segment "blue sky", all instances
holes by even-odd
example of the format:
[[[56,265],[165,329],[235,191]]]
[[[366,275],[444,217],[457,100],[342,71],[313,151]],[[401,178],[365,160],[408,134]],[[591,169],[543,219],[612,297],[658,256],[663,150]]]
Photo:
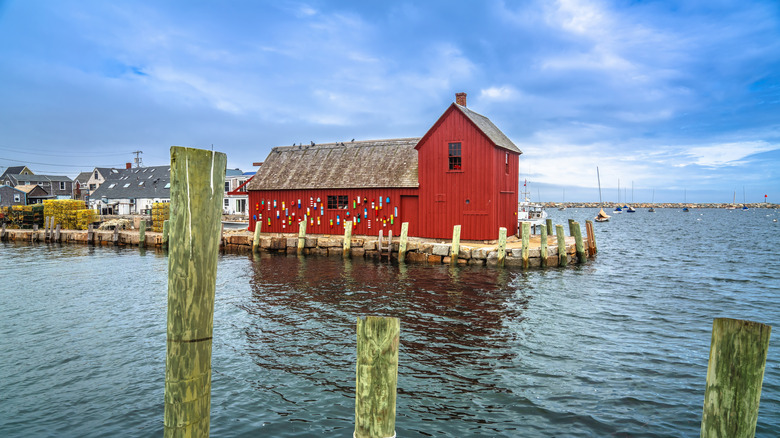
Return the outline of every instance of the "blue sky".
[[[521,180],[528,179],[532,198],[569,201],[598,200],[596,170],[599,166],[604,200],[616,200],[619,179],[623,199],[642,201],[660,201],[730,202],[734,193],[750,202],[780,200],[780,1],[764,1],[438,1],[390,2],[272,1],[0,1],[0,168],[27,163],[36,173],[75,175],[98,166],[123,166],[140,149],[145,166],[167,164],[171,145],[211,148],[228,154],[228,167],[252,170],[252,162],[264,160],[271,147],[301,143],[422,136],[461,91],[468,93],[468,107],[488,117],[522,149]]]

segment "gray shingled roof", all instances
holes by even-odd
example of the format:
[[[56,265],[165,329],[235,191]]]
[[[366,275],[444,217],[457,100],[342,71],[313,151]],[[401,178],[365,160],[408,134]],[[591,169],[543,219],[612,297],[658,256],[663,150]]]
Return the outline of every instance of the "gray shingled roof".
[[[73,180],[78,182],[83,185],[87,183],[91,177],[93,172],[89,171],[90,172],[82,172]]]
[[[6,168],[1,177],[4,177],[8,175],[13,175],[18,174],[22,171],[24,170],[25,166],[11,166]]]
[[[466,107],[456,104],[452,104],[457,108],[473,122],[496,146],[521,154],[522,152],[507,136],[486,117],[473,111]]]
[[[260,167],[256,175],[247,185],[248,190],[324,189],[369,188],[418,188],[418,163],[417,152],[414,148],[420,138],[399,139],[356,141],[344,143],[331,143],[312,146],[291,146],[274,148]]]
[[[126,169],[121,170],[117,173],[111,173],[104,175],[107,179],[91,195],[91,199],[99,199],[104,197],[110,199],[166,198],[170,198],[170,166],[156,166]]]
[[[14,183],[14,185],[18,185],[26,182],[30,182],[34,184],[41,182],[58,182],[62,181],[69,182],[73,182],[70,178],[66,176],[54,175],[24,175],[18,174],[12,175],[10,174],[6,176],[7,179],[11,179]]]

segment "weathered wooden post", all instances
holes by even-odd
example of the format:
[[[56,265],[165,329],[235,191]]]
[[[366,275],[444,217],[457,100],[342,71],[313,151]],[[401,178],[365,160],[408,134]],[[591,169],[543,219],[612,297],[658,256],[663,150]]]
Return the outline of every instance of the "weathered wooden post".
[[[586,229],[588,241],[588,245],[589,249],[588,251],[590,256],[593,257],[597,252],[593,222],[592,220],[586,220]]]
[[[225,224],[221,223],[220,234],[220,247],[224,247],[226,243],[225,240],[224,229],[224,225]]]
[[[31,235],[31,241],[37,241],[38,239],[38,224],[33,224],[33,229]]]
[[[453,235],[450,254],[451,264],[457,264],[458,260],[460,241],[461,225],[455,225],[453,228]]]
[[[540,227],[540,262],[542,267],[547,267],[548,249],[548,243],[547,241],[548,233],[546,225],[542,224]]]
[[[552,236],[554,231],[553,223],[551,218],[547,218],[546,220],[546,224],[547,230],[549,236]]]
[[[398,352],[400,336],[400,322],[399,318],[367,316],[365,319],[357,318],[357,356],[356,379],[355,423],[354,438],[386,438],[395,436],[396,401],[398,365]]]
[[[351,254],[351,248],[352,226],[352,221],[344,221],[344,230],[343,253],[343,258],[349,258]],[[300,241],[299,244],[300,247]]]
[[[405,262],[405,255],[407,250],[408,232],[408,228],[409,222],[403,222],[401,228],[401,232],[399,246],[399,262]]]
[[[305,240],[307,227],[307,223],[306,216],[303,216],[303,220],[299,222],[299,228],[297,246],[297,255],[302,255],[305,247]]]
[[[226,157],[224,153],[180,147],[171,147],[171,200],[167,330],[167,350],[165,380],[164,437],[204,437],[209,435],[210,415],[211,361],[215,288],[220,239],[222,205]]]
[[[556,225],[556,231],[558,247],[559,266],[567,266],[568,262],[568,255],[567,255],[565,239],[563,225]]]
[[[259,244],[260,236],[262,225],[262,220],[257,220],[255,223],[255,228],[253,238],[252,250],[254,254],[255,253],[258,252],[259,248]],[[305,222],[306,217],[304,215],[304,221],[302,222]]]
[[[572,219],[568,219],[569,232],[569,236],[574,236],[573,231],[573,226],[574,220]]]
[[[162,240],[162,245],[164,248],[168,248],[169,234],[170,221],[167,219],[163,221]]]
[[[498,246],[497,250],[498,254],[498,266],[504,266],[506,257],[506,252],[507,230],[505,227],[500,227],[499,230]]]
[[[0,232],[0,241],[5,241],[6,239],[6,224],[4,221],[2,224],[2,229]]]
[[[392,229],[388,231],[388,262],[389,260],[390,262],[392,253],[393,245],[392,241],[393,237]]]
[[[59,243],[61,242],[61,226],[59,223],[56,225],[55,232],[55,241]]]
[[[139,228],[139,247],[142,247],[141,248],[145,247],[145,243],[146,235],[145,237],[146,227],[146,220],[142,218]]]
[[[87,241],[88,244],[94,244],[94,228],[93,224],[89,224],[88,226]]]
[[[524,268],[528,268],[529,264],[529,257],[530,235],[530,222],[522,222],[522,263]]]
[[[116,225],[114,226],[113,235],[113,243],[115,246],[119,245],[119,229],[118,225]]]
[[[579,222],[572,222],[572,230],[574,234],[575,241],[575,245],[578,263],[585,263],[587,259],[587,256],[585,252],[584,245],[581,233],[581,228]]]
[[[762,385],[772,327],[756,322],[723,318],[716,318],[713,323],[712,334],[700,437],[730,437],[738,438],[755,436]]]

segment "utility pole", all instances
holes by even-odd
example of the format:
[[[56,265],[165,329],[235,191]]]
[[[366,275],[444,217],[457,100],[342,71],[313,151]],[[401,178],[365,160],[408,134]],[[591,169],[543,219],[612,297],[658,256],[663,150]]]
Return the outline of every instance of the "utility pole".
[[[136,156],[134,160],[135,166],[133,166],[137,168],[142,167],[143,163],[142,162],[142,158],[139,156],[144,152],[139,150],[140,151],[135,151],[132,153],[136,155]]]

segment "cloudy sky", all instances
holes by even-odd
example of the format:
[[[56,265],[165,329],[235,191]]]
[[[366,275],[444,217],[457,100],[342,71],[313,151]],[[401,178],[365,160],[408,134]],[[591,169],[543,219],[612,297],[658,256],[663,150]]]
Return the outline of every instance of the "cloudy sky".
[[[145,165],[167,164],[171,144],[212,149],[228,153],[228,167],[251,171],[253,162],[264,160],[271,147],[301,143],[422,136],[461,91],[468,93],[468,106],[489,118],[521,148],[521,181],[527,178],[533,199],[574,201],[598,199],[597,166],[605,200],[616,200],[619,179],[622,199],[648,201],[730,202],[734,195],[749,202],[780,201],[780,3],[775,0],[633,1],[629,0],[469,1],[180,1],[0,0],[0,169],[25,163],[36,173],[75,175],[98,166],[124,166],[138,149]]]

